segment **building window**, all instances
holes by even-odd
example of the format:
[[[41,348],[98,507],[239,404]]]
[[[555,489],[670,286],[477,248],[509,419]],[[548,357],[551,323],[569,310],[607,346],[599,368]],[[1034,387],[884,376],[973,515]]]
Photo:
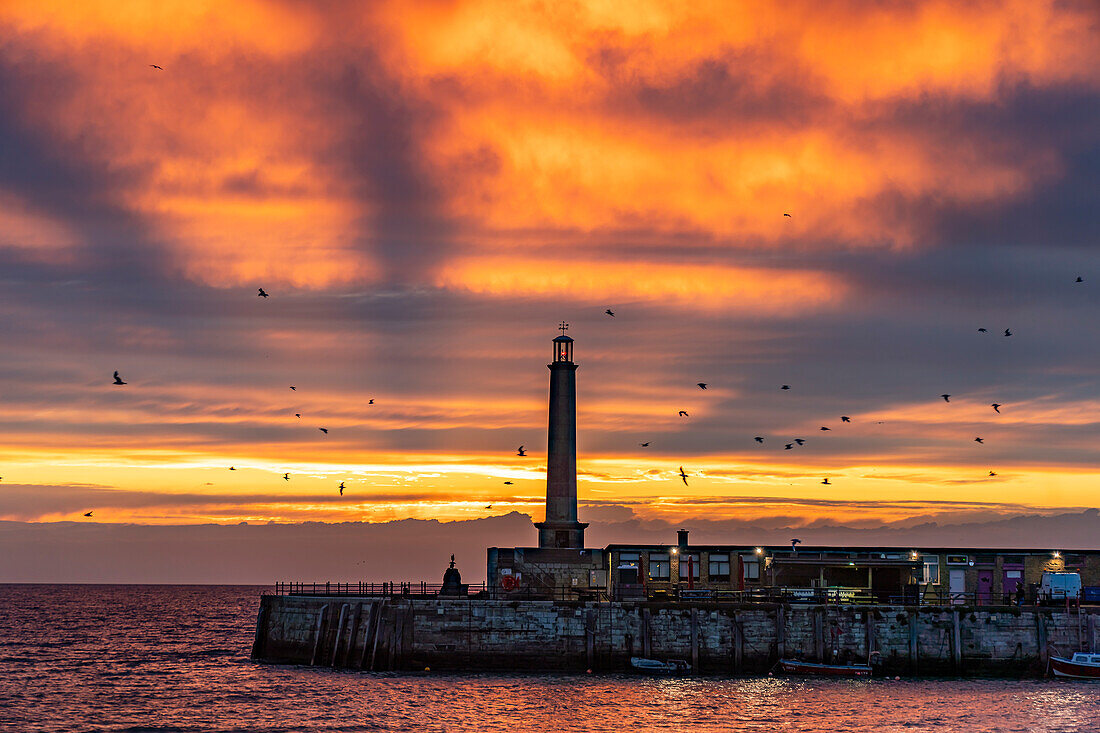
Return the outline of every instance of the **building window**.
[[[619,552],[619,562],[627,564],[637,564],[641,554],[637,552]]]
[[[949,565],[969,565],[969,557],[966,555],[948,555],[945,562]]]
[[[938,585],[940,581],[939,576],[940,569],[938,556],[923,556],[922,558],[924,565],[922,583],[929,584]]]
[[[650,553],[649,558],[649,577],[654,580],[669,580],[670,576],[670,562],[668,553]]]
[[[759,557],[755,555],[743,555],[742,560],[745,580],[760,580],[760,566]]]
[[[684,553],[680,556],[679,567],[679,578],[686,581],[689,577],[696,581],[700,576],[700,557],[698,553]]]
[[[708,559],[708,568],[709,580],[714,581],[728,581],[730,576],[730,558],[729,554],[717,554],[711,553]]]

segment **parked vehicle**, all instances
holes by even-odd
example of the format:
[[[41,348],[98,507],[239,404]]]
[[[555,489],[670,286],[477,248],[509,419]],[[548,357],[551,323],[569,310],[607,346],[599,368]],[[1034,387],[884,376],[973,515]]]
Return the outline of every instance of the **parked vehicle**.
[[[837,665],[814,663],[783,659],[778,662],[783,672],[790,674],[797,674],[831,676],[871,677],[872,668],[867,665],[850,664],[846,665]]]
[[[631,657],[630,662],[632,667],[637,671],[648,674],[685,674],[691,670],[691,666],[686,660],[672,659],[663,662],[659,660],[650,659],[638,657]]]
[[[1038,602],[1056,602],[1068,600],[1076,600],[1080,599],[1082,584],[1080,574],[1075,572],[1063,572],[1045,571],[1042,575],[1038,591]]]
[[[1051,669],[1056,677],[1100,680],[1100,654],[1096,654],[1084,652],[1076,652],[1070,660],[1060,657],[1051,657],[1050,661]]]

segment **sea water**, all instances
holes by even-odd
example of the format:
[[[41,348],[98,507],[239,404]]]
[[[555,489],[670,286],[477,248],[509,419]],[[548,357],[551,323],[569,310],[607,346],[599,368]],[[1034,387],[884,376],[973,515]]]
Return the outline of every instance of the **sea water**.
[[[261,587],[208,586],[0,585],[0,731],[495,731],[904,731],[1029,732],[1100,731],[1100,683],[1042,680],[988,680],[960,679],[856,681],[772,678],[644,678],[625,675],[361,673],[316,668],[257,664],[249,660]]]

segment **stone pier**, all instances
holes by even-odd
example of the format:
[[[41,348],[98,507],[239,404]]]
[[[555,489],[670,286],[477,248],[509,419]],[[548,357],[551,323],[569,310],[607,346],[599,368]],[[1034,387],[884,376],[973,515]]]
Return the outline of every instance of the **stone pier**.
[[[930,607],[774,604],[730,605],[419,599],[352,597],[263,596],[252,655],[258,661],[370,670],[419,670],[598,671],[628,671],[630,656],[688,660],[697,673],[719,675],[766,674],[780,657],[835,663],[871,663],[879,675],[1043,676],[1050,656],[1100,648],[1100,608],[1062,609],[1028,607]]]

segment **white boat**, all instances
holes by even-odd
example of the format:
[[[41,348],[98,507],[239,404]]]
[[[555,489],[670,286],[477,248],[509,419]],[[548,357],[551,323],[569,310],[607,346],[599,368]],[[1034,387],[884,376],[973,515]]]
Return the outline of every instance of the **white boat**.
[[[1056,677],[1100,680],[1100,653],[1080,652],[1075,652],[1071,659],[1059,657],[1051,657],[1050,662],[1051,669]]]
[[[638,657],[631,657],[630,662],[632,667],[637,671],[649,674],[683,674],[688,672],[692,669],[690,665],[686,660],[674,659],[663,661]]]

